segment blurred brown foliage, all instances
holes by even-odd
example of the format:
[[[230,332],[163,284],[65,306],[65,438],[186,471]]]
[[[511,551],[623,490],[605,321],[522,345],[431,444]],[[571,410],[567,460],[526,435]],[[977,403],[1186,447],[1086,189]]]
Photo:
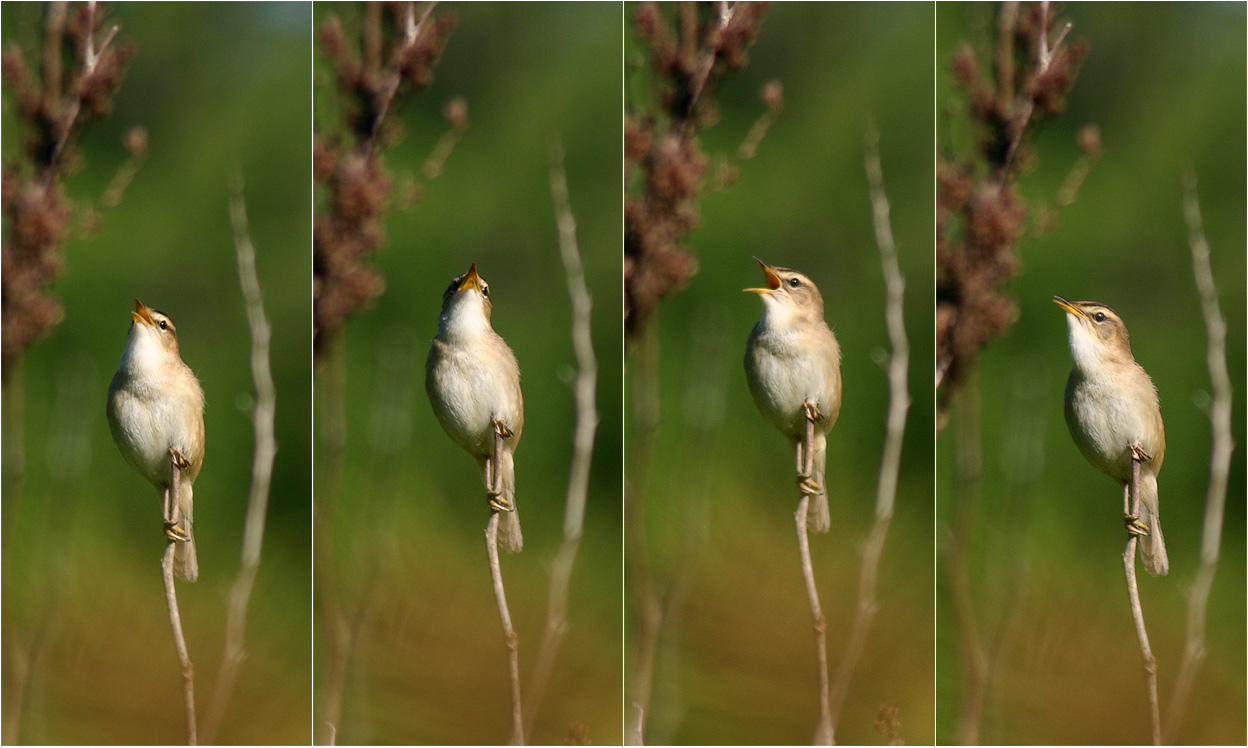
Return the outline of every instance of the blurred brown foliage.
[[[1045,118],[1060,114],[1089,46],[1083,40],[1064,45],[1068,24],[1049,45],[1055,23],[1046,3],[1001,5],[990,79],[974,50],[968,44],[955,53],[950,67],[959,88],[964,93],[975,140],[972,152],[959,157],[942,148],[937,157],[937,377],[941,391],[938,405],[941,426],[950,401],[985,345],[1003,336],[1018,317],[1017,305],[1003,288],[1021,270],[1017,249],[1026,231],[1029,207],[1016,190],[1015,180],[1033,159],[1028,140]],[[1086,150],[1099,149],[1099,139],[1089,134]]]
[[[318,133],[314,141],[313,172],[315,184],[329,193],[328,212],[314,222],[314,345],[317,358],[323,357],[347,319],[384,291],[384,277],[366,261],[386,243],[382,217],[388,206],[393,180],[379,152],[401,135],[398,119],[389,116],[404,95],[421,91],[433,82],[433,72],[455,23],[454,15],[431,16],[435,3],[425,3],[418,19],[418,3],[364,3],[362,23],[352,39],[338,17],[332,17],[321,27],[318,38],[323,53],[335,70],[338,96],[342,104],[341,130],[331,133]],[[457,133],[467,127],[467,106],[458,100],[444,109],[444,117]],[[407,204],[419,199],[419,187],[406,184],[400,199]]]
[[[655,96],[646,109],[625,114],[625,180],[641,185],[625,199],[625,338],[631,343],[643,329],[650,314],[664,296],[678,291],[697,271],[697,261],[681,242],[699,223],[698,201],[707,186],[708,159],[699,146],[698,134],[719,119],[712,94],[715,86],[724,76],[745,66],[768,3],[684,3],[674,4],[642,3],[632,17],[636,36],[647,48]],[[777,84],[763,92],[769,111],[782,107],[782,89]]]
[[[3,165],[0,187],[0,206],[9,221],[0,261],[3,331],[3,368],[5,375],[29,345],[48,334],[63,319],[63,306],[46,290],[64,271],[63,247],[76,212],[63,189],[63,178],[82,166],[74,141],[91,121],[107,116],[135,49],[132,44],[112,45],[117,27],[100,37],[105,22],[92,3],[51,3],[46,5],[40,49],[24,51],[13,45],[0,56],[0,71],[15,103],[15,117],[22,134],[20,151]],[[145,136],[131,149],[132,158],[140,159],[147,149]],[[90,228],[95,218],[88,209],[82,223]]]

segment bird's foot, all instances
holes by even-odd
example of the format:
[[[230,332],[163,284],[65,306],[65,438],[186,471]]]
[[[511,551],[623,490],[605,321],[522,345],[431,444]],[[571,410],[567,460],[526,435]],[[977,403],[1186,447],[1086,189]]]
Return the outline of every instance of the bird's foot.
[[[514,432],[504,424],[501,420],[496,419],[492,422],[495,433],[501,436],[505,439],[513,436]]]
[[[1126,515],[1124,518],[1125,527],[1128,534],[1137,537],[1143,537],[1150,535],[1150,530],[1148,526],[1139,520],[1138,516],[1134,515]]]
[[[1145,463],[1150,462],[1152,458],[1151,455],[1147,454],[1137,442],[1128,446],[1128,448],[1133,460],[1142,464]]]
[[[187,542],[191,537],[175,522],[167,520],[164,524],[164,533],[167,539],[171,542]]]
[[[171,457],[172,462],[179,470],[186,469],[189,465],[189,463],[177,448],[170,448],[169,452]]]
[[[514,505],[498,491],[487,491],[488,504],[493,511],[500,512],[507,512],[514,511]]]
[[[818,404],[814,402],[808,402],[803,404],[803,407],[807,420],[814,422],[818,422],[822,420],[822,416],[818,408]]]
[[[811,476],[798,476],[798,486],[800,493],[807,495],[814,496],[824,493],[821,487]]]

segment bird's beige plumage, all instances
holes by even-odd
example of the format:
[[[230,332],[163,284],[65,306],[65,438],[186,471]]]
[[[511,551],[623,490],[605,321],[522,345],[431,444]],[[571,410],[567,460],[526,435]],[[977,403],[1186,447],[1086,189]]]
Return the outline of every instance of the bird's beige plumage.
[[[756,258],[764,272],[766,287],[745,290],[759,295],[763,303],[763,312],[748,339],[744,363],[750,390],[758,409],[793,445],[802,490],[812,496],[808,512],[808,526],[814,532],[828,532],[830,522],[826,486],[826,436],[836,422],[841,405],[840,348],[825,320],[822,296],[813,282],[798,271],[771,266]],[[802,443],[805,438],[808,414],[813,415],[815,427],[812,448],[813,472],[803,477]]]
[[[175,457],[184,465],[178,472],[178,522],[166,529],[171,540],[175,540],[174,571],[183,581],[195,581],[199,573],[193,530],[193,486],[202,466],[205,448],[204,399],[202,388],[194,373],[181,359],[176,329],[167,315],[146,307],[137,298],[131,325],[119,367],[109,386],[106,412],[112,435],[126,461],[156,487],[163,503],[172,483],[172,464]]]
[[[1139,518],[1128,517],[1128,529],[1142,535],[1138,546],[1145,569],[1154,576],[1168,573],[1168,559],[1159,519],[1158,475],[1165,456],[1165,435],[1156,388],[1146,372],[1133,358],[1126,326],[1118,314],[1103,304],[1087,301],[1073,302],[1059,296],[1053,300],[1067,314],[1069,346],[1073,362],[1065,393],[1065,418],[1073,440],[1090,463],[1125,487],[1131,481],[1133,454],[1147,457],[1140,463]]]
[[[498,542],[508,552],[520,552],[523,542],[515,500],[514,453],[523,429],[523,403],[518,365],[514,353],[491,325],[492,304],[488,284],[478,275],[475,262],[468,272],[454,279],[444,294],[437,335],[432,342],[426,364],[426,390],[436,417],[452,440],[476,459],[490,498],[491,507],[500,514]],[[502,437],[502,445],[496,472],[493,464],[496,438]]]

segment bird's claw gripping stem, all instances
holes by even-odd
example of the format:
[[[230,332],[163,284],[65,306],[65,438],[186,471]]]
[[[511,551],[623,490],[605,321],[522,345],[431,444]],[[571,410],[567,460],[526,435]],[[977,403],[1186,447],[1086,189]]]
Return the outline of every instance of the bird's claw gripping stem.
[[[503,440],[510,438],[514,433],[500,419],[494,419],[492,423],[495,434],[493,454],[490,461],[490,485],[487,491],[488,503],[492,510],[496,512],[510,512],[515,510],[511,501],[504,496],[501,489],[502,477],[499,471],[500,458],[503,451]]]
[[[1123,518],[1127,534],[1138,537],[1144,537],[1150,535],[1150,528],[1145,524],[1139,520],[1138,516],[1132,515],[1127,515]]]
[[[185,542],[191,538],[183,529],[179,527],[177,521],[166,521],[164,524],[164,533],[166,538],[171,542]]]

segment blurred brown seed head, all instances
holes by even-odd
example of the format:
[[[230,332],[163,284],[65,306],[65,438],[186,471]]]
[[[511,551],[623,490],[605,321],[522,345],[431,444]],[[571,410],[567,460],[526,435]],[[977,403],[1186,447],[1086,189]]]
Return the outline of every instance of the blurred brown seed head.
[[[769,110],[777,110],[783,108],[784,98],[783,84],[777,80],[773,80],[764,84],[760,90],[760,99]]]
[[[456,97],[449,100],[445,105],[443,109],[443,116],[451,127],[457,130],[462,130],[467,126],[468,118],[468,102],[462,97]]]
[[[1093,124],[1085,126],[1079,130],[1076,139],[1079,146],[1084,153],[1090,156],[1099,156],[1101,149],[1101,132],[1099,126]]]

